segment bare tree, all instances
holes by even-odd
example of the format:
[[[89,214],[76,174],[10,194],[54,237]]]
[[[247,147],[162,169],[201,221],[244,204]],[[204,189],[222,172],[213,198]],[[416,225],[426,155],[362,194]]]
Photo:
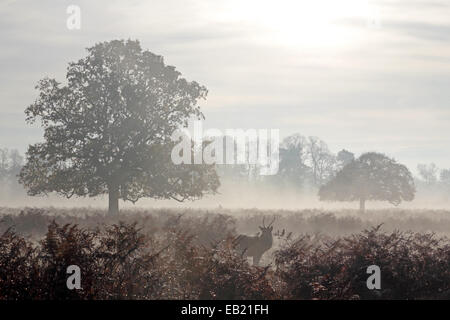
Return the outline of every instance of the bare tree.
[[[426,184],[431,185],[436,184],[438,180],[438,167],[433,163],[429,164],[419,164],[417,167],[419,174],[421,178]]]
[[[450,188],[450,169],[442,169],[440,175],[440,181],[446,189]]]
[[[1,178],[5,178],[6,177],[9,170],[10,165],[9,160],[9,150],[6,148],[0,148],[0,176]]]
[[[4,179],[14,180],[14,182],[17,182],[17,177],[23,165],[23,156],[19,152],[19,151],[15,149],[9,150],[6,148],[2,148],[4,149],[0,149],[0,177]]]
[[[308,137],[307,151],[308,161],[312,170],[313,182],[314,186],[320,186],[327,182],[333,175],[335,170],[336,164],[336,158],[329,150],[327,144],[323,141],[316,137]]]

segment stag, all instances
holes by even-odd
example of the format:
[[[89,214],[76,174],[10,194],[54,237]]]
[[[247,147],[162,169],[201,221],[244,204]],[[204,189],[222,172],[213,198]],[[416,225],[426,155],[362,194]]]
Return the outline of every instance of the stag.
[[[253,261],[253,265],[258,266],[262,255],[272,247],[273,241],[272,233],[273,227],[272,225],[275,220],[275,217],[268,226],[265,226],[264,219],[263,217],[263,225],[258,227],[261,229],[261,234],[256,236],[239,235],[235,241],[235,247],[238,252],[245,258],[252,257]]]

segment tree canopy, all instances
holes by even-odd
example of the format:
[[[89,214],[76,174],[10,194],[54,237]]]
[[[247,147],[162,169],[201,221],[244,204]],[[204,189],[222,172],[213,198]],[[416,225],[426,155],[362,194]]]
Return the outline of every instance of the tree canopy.
[[[63,85],[54,79],[46,78],[40,80],[36,88],[39,92],[38,99],[25,110],[27,123],[34,123],[39,119],[44,131],[44,141],[29,146],[26,156],[26,163],[20,174],[20,182],[24,184],[30,195],[44,194],[56,192],[67,197],[78,196],[95,196],[109,193],[109,213],[118,213],[118,199],[135,202],[142,197],[183,200],[198,198],[209,192],[215,192],[219,183],[214,167],[206,165],[174,165],[169,158],[174,142],[170,140],[173,131],[187,124],[190,118],[204,119],[197,101],[206,98],[207,89],[196,82],[189,82],[172,66],[166,65],[162,57],[142,49],[138,41],[115,40],[97,44],[87,49],[88,55],[76,62],[70,63],[67,70],[67,84]]]
[[[398,205],[403,201],[413,201],[415,194],[415,186],[413,177],[407,167],[382,154],[373,152],[363,154],[357,159],[349,163],[338,172],[335,177],[319,189],[319,196],[321,201],[360,201],[360,210],[365,211],[365,201],[372,200],[387,201],[394,205]]]

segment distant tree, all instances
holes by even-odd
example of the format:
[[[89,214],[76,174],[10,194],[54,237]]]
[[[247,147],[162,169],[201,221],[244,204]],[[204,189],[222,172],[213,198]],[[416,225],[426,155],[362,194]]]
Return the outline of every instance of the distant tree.
[[[56,192],[69,198],[73,196],[93,196],[109,194],[109,214],[117,214],[119,209],[119,199],[134,202],[143,197],[162,199],[174,199],[179,201],[198,198],[209,192],[215,192],[219,184],[214,167],[206,165],[175,165],[171,162],[170,154],[173,143],[171,133],[181,126],[187,126],[188,120],[193,117],[199,119],[203,117],[197,102],[207,96],[207,89],[195,82],[187,82],[173,66],[165,65],[162,57],[141,49],[138,41],[117,40],[98,44],[88,49],[88,55],[79,61],[70,63],[67,72],[67,85],[62,85],[53,79],[46,78],[38,82],[39,98],[26,109],[27,123],[33,123],[39,119],[44,131],[44,142],[30,145],[26,157],[26,163],[20,174],[20,179],[31,196]]]
[[[23,165],[23,158],[19,151],[15,149],[9,150],[6,148],[0,148],[0,178],[2,179],[9,180],[13,182],[17,183],[17,177]]]
[[[372,152],[363,154],[356,160],[348,164],[331,180],[319,190],[319,196],[321,201],[360,201],[360,211],[364,212],[366,201],[371,200],[388,201],[394,205],[398,205],[403,201],[413,201],[415,194],[415,189],[414,180],[410,172],[407,167],[382,154]]]
[[[440,180],[444,185],[449,186],[450,186],[450,169],[442,169],[440,175]]]
[[[14,149],[12,150],[11,150],[9,155],[10,161],[10,169],[9,167],[10,175],[15,179],[13,180],[17,181],[17,176],[20,172],[21,169],[23,165],[24,159],[22,155],[20,154],[18,150]]]
[[[311,179],[311,169],[305,164],[307,144],[306,138],[298,134],[293,134],[293,135],[286,137],[282,142],[280,146],[280,157],[279,170],[276,178],[280,179],[283,182],[287,182],[291,185],[301,187]]]
[[[421,178],[426,184],[431,185],[436,184],[438,180],[438,167],[433,163],[429,164],[418,164],[417,169]]]
[[[18,176],[21,169],[23,165],[23,158],[19,152],[19,151],[15,149],[9,150],[6,148],[0,148],[0,184],[1,192],[0,196],[7,197],[14,196],[23,195],[24,190],[18,182]]]
[[[335,155],[330,152],[327,144],[323,141],[316,137],[309,137],[308,139],[307,148],[306,152],[308,160],[307,162],[311,168],[312,172],[313,182],[314,186],[319,187],[324,184],[332,178],[334,174],[336,165],[336,159]]]
[[[338,163],[340,168],[342,168],[344,167],[355,160],[355,157],[353,153],[344,149],[339,152],[338,153],[336,159]]]
[[[256,182],[256,180],[261,179],[260,171],[260,167],[258,164],[242,163],[237,163],[237,155],[240,150],[237,144],[242,143],[245,147],[245,159],[249,159],[251,153],[250,149],[253,143],[253,146],[258,145],[258,137],[256,137],[256,142],[252,142],[247,138],[242,142],[236,136],[230,135],[225,135],[221,137],[222,141],[223,153],[222,157],[223,157],[224,164],[216,164],[217,171],[219,176],[233,182],[240,183]],[[226,159],[229,159],[235,164],[227,163]]]
[[[0,148],[0,178],[3,179],[7,178],[10,167],[9,154],[9,150],[5,148]]]

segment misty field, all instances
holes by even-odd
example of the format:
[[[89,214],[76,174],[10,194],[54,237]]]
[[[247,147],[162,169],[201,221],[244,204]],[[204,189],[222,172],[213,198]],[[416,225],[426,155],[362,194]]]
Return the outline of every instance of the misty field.
[[[89,209],[23,208],[0,208],[0,299],[450,299],[450,212],[426,210],[367,210],[364,214],[350,210],[331,211],[323,212],[319,210],[285,211],[246,209],[239,210],[159,209],[122,210],[119,215],[111,217],[103,210]],[[239,234],[255,235],[264,218],[268,221],[274,219],[273,247],[263,255],[260,266],[256,266],[236,252],[233,242]],[[68,290],[66,286],[68,265],[78,265],[82,272],[82,290]],[[366,267],[377,264],[381,269],[381,290],[368,290]]]

